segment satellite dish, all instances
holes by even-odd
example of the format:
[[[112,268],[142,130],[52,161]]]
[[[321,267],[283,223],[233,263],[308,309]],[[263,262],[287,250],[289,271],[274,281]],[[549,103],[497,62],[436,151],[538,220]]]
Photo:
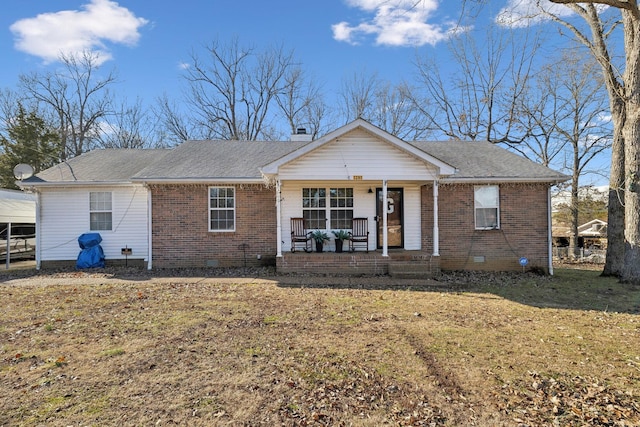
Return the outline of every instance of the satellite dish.
[[[15,178],[19,180],[22,180],[27,179],[33,175],[34,171],[33,167],[27,164],[22,163],[17,165],[16,165],[13,170]]]

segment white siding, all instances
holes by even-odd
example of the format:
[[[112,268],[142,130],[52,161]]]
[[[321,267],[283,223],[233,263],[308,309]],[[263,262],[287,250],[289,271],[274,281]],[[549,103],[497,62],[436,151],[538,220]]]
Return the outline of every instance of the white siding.
[[[282,207],[281,212],[282,216],[281,220],[282,228],[283,252],[289,251],[291,247],[290,240],[291,233],[290,218],[302,216],[302,188],[315,187],[329,188],[334,187],[349,187],[354,188],[354,217],[367,217],[369,221],[369,230],[370,234],[369,245],[369,250],[375,250],[377,246],[377,234],[375,218],[376,212],[376,206],[375,189],[381,187],[381,181],[366,182],[346,181],[342,182],[302,181],[293,182],[289,181],[281,184]],[[389,183],[389,187],[404,189],[404,250],[419,250],[421,243],[421,211],[420,188],[419,184],[394,182]],[[333,236],[331,230],[327,230],[332,238],[327,250],[334,250]],[[373,189],[373,193],[368,193],[369,188]]]
[[[380,179],[397,180],[418,180],[429,181],[434,179],[436,171],[434,167],[400,150],[362,130],[358,129],[324,145],[318,149],[280,168],[278,177],[283,181],[292,179],[297,180],[348,180],[355,176],[361,176],[363,180],[376,180]]]
[[[126,246],[133,249],[130,258],[147,259],[148,252],[147,223],[147,189],[141,185],[123,187],[92,187],[53,189],[43,188],[40,198],[40,239],[39,246],[41,261],[68,260],[76,260],[80,250],[77,239],[83,233],[94,232],[89,229],[89,193],[93,191],[110,191],[112,195],[112,231],[96,231],[103,239],[101,243],[106,259],[125,259],[120,250]]]
[[[404,200],[404,249],[409,250],[421,250],[421,210],[420,187],[415,185],[405,185],[403,194]]]

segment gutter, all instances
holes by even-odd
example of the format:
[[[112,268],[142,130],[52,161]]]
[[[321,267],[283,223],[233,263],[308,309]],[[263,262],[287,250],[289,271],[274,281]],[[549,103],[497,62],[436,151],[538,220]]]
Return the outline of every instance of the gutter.
[[[130,183],[159,184],[211,184],[215,183],[234,184],[264,184],[264,180],[262,177],[258,178],[239,178],[235,177],[231,178],[219,177],[209,177],[205,178],[186,178],[182,179],[170,178],[132,178]]]
[[[500,177],[491,177],[493,178],[482,177],[448,178],[444,177],[439,180],[440,183],[448,184],[465,183],[493,183],[497,184],[502,183],[541,183],[558,184],[571,178],[567,176],[566,178],[561,177],[551,178],[542,178],[538,179],[532,178]]]

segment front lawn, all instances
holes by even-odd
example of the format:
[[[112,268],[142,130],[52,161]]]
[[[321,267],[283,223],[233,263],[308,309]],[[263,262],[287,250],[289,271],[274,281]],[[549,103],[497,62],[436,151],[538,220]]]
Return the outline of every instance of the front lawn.
[[[82,282],[82,275],[50,281],[40,275],[0,281],[0,364],[1,426],[136,425],[266,425],[345,425],[368,426],[393,425],[505,426],[526,425],[640,425],[640,290],[599,276],[597,271],[558,269],[554,277],[528,275],[450,274],[432,286],[404,285],[389,279],[389,288],[340,286],[338,277],[331,285],[297,286],[289,276],[286,285],[275,276],[249,280],[184,278],[125,280],[107,276]]]

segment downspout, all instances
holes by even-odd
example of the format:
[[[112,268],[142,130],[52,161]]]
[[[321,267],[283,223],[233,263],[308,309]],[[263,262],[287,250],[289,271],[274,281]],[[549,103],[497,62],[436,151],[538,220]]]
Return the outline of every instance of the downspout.
[[[147,221],[148,225],[148,242],[147,269],[150,270],[152,269],[152,232],[153,228],[152,221],[152,193],[150,188],[145,185],[147,188],[147,205],[148,217]]]
[[[547,191],[547,195],[548,231],[548,266],[549,274],[553,276],[553,264],[552,241],[552,217],[551,194],[551,185],[549,185]]]
[[[433,183],[433,256],[439,256],[439,224],[438,220],[439,212],[438,202],[439,192],[438,181],[436,178]]]
[[[382,196],[383,204],[382,208],[383,212],[382,214],[383,224],[383,240],[382,257],[388,257],[388,231],[387,227],[388,221],[387,215],[388,216],[387,184],[388,184],[387,180],[383,180],[382,185]]]
[[[276,226],[277,252],[276,257],[282,257],[282,241],[281,208],[281,183],[279,179],[276,182]]]

